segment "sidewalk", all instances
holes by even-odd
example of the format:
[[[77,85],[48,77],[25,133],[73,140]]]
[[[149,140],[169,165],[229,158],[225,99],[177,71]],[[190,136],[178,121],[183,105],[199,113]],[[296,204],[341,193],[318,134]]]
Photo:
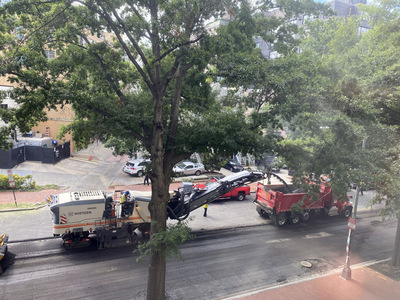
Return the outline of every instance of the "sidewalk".
[[[245,292],[226,298],[221,299],[228,300],[238,299],[245,300],[262,300],[266,299],[283,300],[289,299],[308,300],[390,300],[400,299],[400,285],[399,281],[394,280],[375,270],[376,266],[389,264],[388,261],[374,262],[367,264],[352,267],[352,271],[351,280],[346,280],[341,277],[341,269],[336,270],[327,274],[316,277],[307,278],[295,282],[269,287],[263,289]],[[395,279],[400,280],[399,270]]]

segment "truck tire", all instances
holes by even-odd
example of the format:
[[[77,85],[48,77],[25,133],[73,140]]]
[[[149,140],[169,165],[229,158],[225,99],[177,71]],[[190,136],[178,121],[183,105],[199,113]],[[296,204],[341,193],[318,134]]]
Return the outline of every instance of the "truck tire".
[[[256,210],[262,218],[267,219],[271,218],[270,217],[268,213],[263,209],[261,207],[257,206],[256,209]]]
[[[244,192],[240,192],[240,194],[239,192],[236,198],[238,201],[242,201],[245,200],[246,196]]]
[[[348,218],[351,216],[352,212],[352,207],[346,207],[343,211],[342,213],[343,217]]]
[[[307,222],[310,218],[310,212],[308,211],[304,211],[301,217],[301,218],[303,222]]]
[[[286,213],[282,212],[278,214],[275,218],[275,224],[279,227],[284,226],[286,223],[288,218]]]
[[[300,223],[300,215],[296,213],[293,214],[292,212],[289,218],[289,223],[293,225],[298,225],[296,224]]]

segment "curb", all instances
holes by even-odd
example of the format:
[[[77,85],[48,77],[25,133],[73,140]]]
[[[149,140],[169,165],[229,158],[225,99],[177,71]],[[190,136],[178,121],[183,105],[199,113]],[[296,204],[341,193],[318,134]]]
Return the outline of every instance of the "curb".
[[[46,206],[48,206],[48,204],[44,204],[42,205],[37,207],[29,208],[22,208],[10,209],[0,210],[0,213],[10,212],[25,211],[33,210],[37,210]]]

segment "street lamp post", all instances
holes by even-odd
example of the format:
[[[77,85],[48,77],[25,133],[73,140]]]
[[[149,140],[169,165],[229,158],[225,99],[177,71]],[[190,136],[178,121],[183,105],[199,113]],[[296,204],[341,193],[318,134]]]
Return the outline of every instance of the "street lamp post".
[[[352,215],[349,219],[348,227],[349,229],[346,248],[346,257],[345,266],[342,271],[342,278],[346,279],[347,280],[351,280],[350,256],[350,247],[352,231],[355,230],[356,217],[358,202],[360,190],[359,183],[358,183],[356,187],[356,196],[353,210]],[[363,141],[362,145],[362,149],[365,149],[366,138],[364,138]]]

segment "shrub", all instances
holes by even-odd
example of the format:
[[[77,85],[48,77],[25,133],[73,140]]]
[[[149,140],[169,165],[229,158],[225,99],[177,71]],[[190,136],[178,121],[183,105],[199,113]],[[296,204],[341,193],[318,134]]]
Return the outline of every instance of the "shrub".
[[[36,182],[32,180],[32,175],[20,176],[14,174],[13,176],[15,184],[14,190],[20,190],[24,191],[34,189],[36,188]],[[9,183],[8,175],[0,175],[0,190],[11,190]]]

